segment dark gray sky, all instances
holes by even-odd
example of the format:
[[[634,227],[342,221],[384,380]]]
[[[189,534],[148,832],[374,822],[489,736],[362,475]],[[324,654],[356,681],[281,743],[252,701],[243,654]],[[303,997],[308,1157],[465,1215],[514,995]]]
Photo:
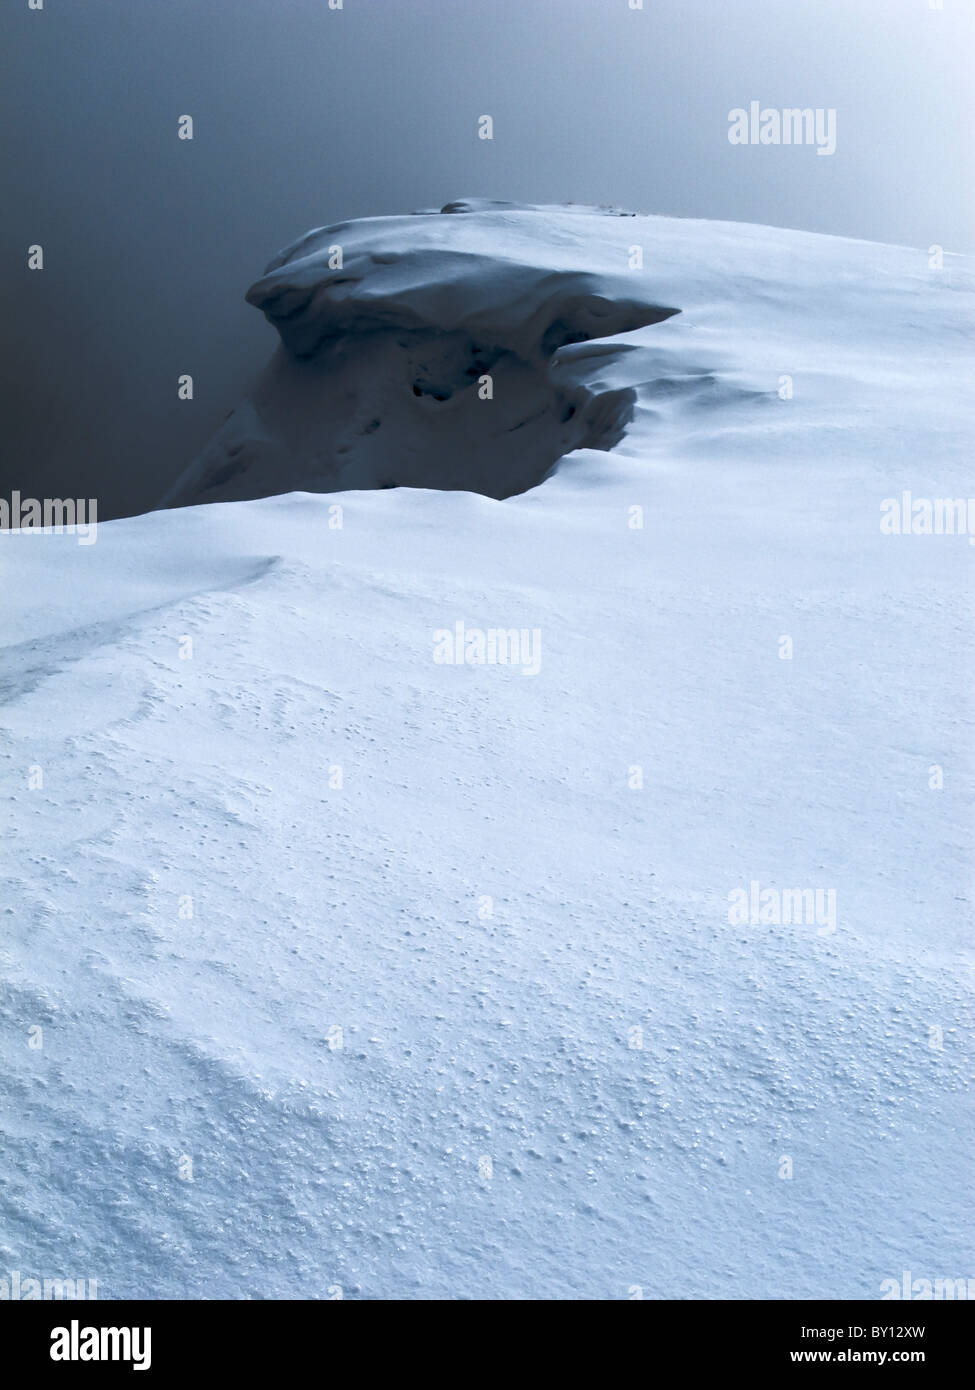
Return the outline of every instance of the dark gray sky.
[[[4,147],[0,177],[4,453],[0,494],[98,496],[101,517],[147,508],[201,447],[271,350],[276,337],[241,296],[275,251],[308,228],[351,217],[402,212],[464,196],[617,204],[638,211],[761,222],[924,247],[972,249],[975,17],[969,0],[831,0],[645,0],[641,11],[622,0],[348,0],[340,12],[317,0],[45,0],[42,11],[6,0],[0,26],[7,78],[0,102]],[[813,148],[735,147],[728,143],[728,112],[754,99],[769,107],[836,108],[837,152],[822,158]],[[195,376],[196,400],[178,402],[175,379],[186,371]],[[476,139],[476,120],[484,112],[495,118],[494,142]],[[45,270],[26,270],[27,246],[44,246]],[[177,140],[177,119],[193,115],[195,140]]]

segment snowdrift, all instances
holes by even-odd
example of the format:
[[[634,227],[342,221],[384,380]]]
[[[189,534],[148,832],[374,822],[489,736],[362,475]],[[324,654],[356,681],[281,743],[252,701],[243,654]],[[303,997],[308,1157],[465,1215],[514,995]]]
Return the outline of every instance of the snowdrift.
[[[510,210],[458,202],[443,209],[466,218],[431,215],[369,219],[311,231],[275,258],[246,296],[279,332],[282,346],[252,392],[165,500],[165,505],[252,498],[293,490],[325,491],[406,486],[476,491],[498,499],[517,494],[542,481],[556,460],[576,448],[612,449],[633,415],[633,391],[601,389],[591,381],[591,359],[559,351],[570,345],[619,335],[669,318],[679,310],[654,302],[643,277],[625,269],[598,275],[584,268],[584,255],[553,257],[550,215],[538,210]]]
[[[370,220],[315,234],[276,263],[252,294],[282,327],[279,354],[180,499],[304,486],[283,496],[169,510],[100,526],[96,545],[38,532],[0,535],[3,643],[0,653],[0,818],[6,879],[1,938],[0,1276],[97,1279],[100,1298],[879,1298],[889,1281],[971,1276],[972,548],[966,535],[884,534],[884,499],[968,495],[972,435],[971,270],[954,256],[936,271],[925,252],[757,227],[463,203],[456,214]],[[502,501],[455,488],[462,475],[500,492],[529,482],[573,436],[554,436],[553,393],[583,389],[597,402],[631,392],[631,421],[612,450],[575,447],[540,485]],[[491,426],[462,386],[472,344],[500,352]],[[445,488],[375,489],[437,468]],[[514,634],[531,634],[530,661],[501,660]],[[333,241],[344,246],[344,287],[322,263]],[[537,428],[535,463],[513,441]],[[546,423],[501,429],[537,407]]]

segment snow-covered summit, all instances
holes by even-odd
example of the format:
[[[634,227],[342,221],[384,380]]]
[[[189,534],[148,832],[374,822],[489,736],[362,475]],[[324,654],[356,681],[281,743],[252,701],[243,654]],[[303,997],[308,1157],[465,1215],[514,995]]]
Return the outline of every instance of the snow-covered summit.
[[[361,477],[363,490],[195,506],[102,525],[93,546],[66,535],[4,532],[0,734],[5,858],[0,1049],[4,1087],[0,1275],[97,1278],[101,1296],[478,1298],[880,1297],[886,1282],[971,1276],[971,825],[973,821],[971,547],[965,534],[884,534],[883,500],[963,496],[971,490],[971,271],[956,257],[758,227],[556,210],[475,210],[458,215],[373,219],[317,233],[271,268],[256,292],[307,358],[284,346],[237,416],[237,486],[261,491]],[[626,435],[609,450],[575,447],[540,485],[502,501],[456,489],[485,430],[500,429],[479,463],[496,481],[519,451],[518,407],[555,389],[632,394]],[[493,401],[437,400],[467,351],[471,319],[509,333]],[[598,304],[617,332],[540,353],[549,311]],[[382,458],[420,470],[435,453],[448,489],[374,489]],[[334,241],[356,283],[336,286],[324,258]],[[226,435],[202,463],[198,484],[234,445]],[[628,329],[626,315],[681,309]],[[233,496],[230,476],[199,496]],[[812,909],[786,921],[786,896]]]
[[[295,490],[324,491],[405,486],[476,491],[500,499],[537,485],[563,457],[580,448],[612,450],[624,436],[638,401],[666,414],[669,406],[732,425],[741,410],[777,404],[778,379],[796,362],[760,360],[770,333],[815,355],[828,345],[842,357],[845,332],[837,324],[857,321],[856,343],[867,352],[910,326],[910,306],[877,292],[896,265],[906,292],[938,293],[922,254],[796,232],[653,217],[615,215],[612,209],[520,206],[469,199],[447,204],[441,212],[372,218],[311,230],[275,257],[246,296],[279,331],[281,346],[242,403],[164,499],[164,505],[247,499]]]

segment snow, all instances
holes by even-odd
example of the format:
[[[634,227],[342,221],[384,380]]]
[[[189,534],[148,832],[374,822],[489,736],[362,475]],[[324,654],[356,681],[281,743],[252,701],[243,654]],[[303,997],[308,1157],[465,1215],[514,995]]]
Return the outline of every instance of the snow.
[[[612,449],[630,421],[635,400],[633,391],[590,388],[585,378],[602,364],[567,350],[572,344],[614,336],[672,317],[678,309],[656,302],[615,245],[602,253],[594,271],[587,241],[576,236],[553,245],[551,215],[529,210],[467,214],[470,202],[446,205],[463,216],[426,215],[369,219],[311,231],[275,258],[246,296],[279,331],[282,343],[263,375],[205,452],[165,496],[165,505],[248,499],[293,490],[327,491],[398,486],[473,490],[500,500],[540,483],[559,458],[579,447]]]
[[[310,291],[267,375],[235,415],[273,460],[287,495],[170,510],[100,526],[95,546],[54,534],[0,535],[4,597],[0,719],[6,876],[0,1032],[5,1084],[0,1272],[97,1278],[100,1297],[631,1298],[878,1298],[885,1279],[971,1275],[971,548],[965,536],[882,535],[884,498],[968,495],[970,270],[956,257],[934,271],[925,252],[760,227],[473,203],[456,215],[371,219],[340,229],[356,284],[333,299],[320,260],[336,228],[291,247],[251,293],[265,309]],[[503,501],[474,491],[403,488],[333,492],[327,463],[309,479],[318,410],[314,365],[292,356],[330,322],[346,380],[388,408],[398,444],[468,478],[463,430],[424,433],[383,373],[403,327],[475,341],[483,323],[542,388],[631,401],[622,442],[570,452],[542,483]],[[837,927],[729,922],[730,894],[760,887],[834,890]],[[538,630],[541,666],[435,661],[437,632]],[[573,297],[624,305],[615,336],[541,352],[538,325]],[[265,491],[258,448],[239,485]],[[517,476],[507,443],[493,450],[506,484]],[[681,311],[630,327],[652,305]],[[372,489],[381,454],[358,460]]]

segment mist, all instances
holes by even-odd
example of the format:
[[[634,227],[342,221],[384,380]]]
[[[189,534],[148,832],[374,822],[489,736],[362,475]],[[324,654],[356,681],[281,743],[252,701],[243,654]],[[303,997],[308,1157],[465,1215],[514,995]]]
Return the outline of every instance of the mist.
[[[816,0],[718,5],[711,0],[564,0],[496,0],[489,4],[431,0],[284,0],[167,0],[163,3],[93,0],[72,8],[47,0],[39,11],[23,0],[4,9],[0,37],[11,68],[3,96],[2,250],[4,455],[0,489],[38,496],[97,497],[100,520],[149,509],[205,443],[275,344],[276,334],[242,298],[275,251],[311,227],[346,219],[433,208],[460,197],[618,205],[635,211],[764,223],[918,247],[967,252],[972,245],[972,18],[950,0],[939,11],[926,0]],[[734,144],[728,140],[728,112],[756,101],[771,106],[836,110],[836,151]],[[192,374],[195,398],[179,400],[176,381]],[[28,269],[27,250],[43,246],[43,271]],[[478,140],[478,118],[492,116],[494,139]],[[193,140],[177,138],[182,115],[193,117]]]

